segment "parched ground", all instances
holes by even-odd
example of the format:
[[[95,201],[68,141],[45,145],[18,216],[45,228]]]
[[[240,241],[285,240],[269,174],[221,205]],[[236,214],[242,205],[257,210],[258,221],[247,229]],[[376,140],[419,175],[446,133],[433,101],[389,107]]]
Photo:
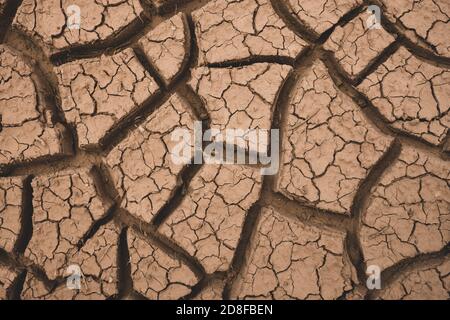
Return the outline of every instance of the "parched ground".
[[[0,0],[0,299],[450,299],[450,2],[446,0],[387,1],[381,0],[99,0]],[[202,129],[280,129],[280,168],[275,176],[261,176],[261,164],[194,164],[184,166],[171,161],[172,134],[177,128],[194,132],[195,121],[203,121]],[[80,291],[66,288],[71,265],[78,265],[84,275]],[[381,289],[369,290],[367,269],[376,266],[381,272]],[[380,28],[369,28],[370,5],[379,6],[382,16]],[[73,13],[68,6],[80,7],[80,29],[68,28]]]

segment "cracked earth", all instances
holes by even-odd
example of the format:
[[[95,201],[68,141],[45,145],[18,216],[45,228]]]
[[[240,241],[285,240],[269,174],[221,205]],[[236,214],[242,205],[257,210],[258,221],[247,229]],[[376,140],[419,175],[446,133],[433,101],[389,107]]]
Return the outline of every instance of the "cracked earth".
[[[383,0],[52,0],[0,0],[0,299],[420,299],[450,299],[450,37],[450,8],[448,0],[387,1]],[[261,176],[261,164],[203,164],[181,165],[171,161],[172,133],[179,128],[194,132],[195,121],[202,121],[204,129],[280,129],[280,168],[275,176]],[[70,265],[78,265],[83,273],[81,290],[72,290],[65,287]],[[367,28],[370,4],[381,7],[381,27],[375,30]],[[381,270],[381,289],[369,290],[366,284],[370,265]],[[80,7],[80,29],[68,28],[70,4]]]

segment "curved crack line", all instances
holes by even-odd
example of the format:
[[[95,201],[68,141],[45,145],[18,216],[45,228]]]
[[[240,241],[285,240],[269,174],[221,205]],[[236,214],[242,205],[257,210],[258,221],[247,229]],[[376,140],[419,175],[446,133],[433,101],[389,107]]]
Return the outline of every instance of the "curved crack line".
[[[97,41],[91,44],[78,45],[74,45],[69,48],[53,54],[50,56],[50,60],[53,65],[58,66],[75,60],[98,57],[103,54],[111,55],[123,50],[131,45],[135,40],[141,36],[143,32],[152,20],[144,14],[141,15],[133,20],[133,21],[117,34],[106,39]]]
[[[30,273],[34,275],[37,279],[41,281],[48,290],[53,290],[58,284],[62,280],[59,278],[50,280],[42,268],[37,265],[32,263],[26,258],[22,254],[14,253],[9,253],[0,248],[0,264],[18,271],[21,273]],[[19,295],[21,294],[16,292],[15,295]]]
[[[319,34],[309,28],[299,19],[291,14],[292,12],[290,8],[289,4],[287,4],[283,1],[277,0],[270,0],[271,5],[274,10],[277,14],[291,31],[301,38],[306,40],[311,43],[316,43],[320,36]]]
[[[184,74],[180,84],[176,87],[176,91],[192,110],[197,119],[202,121],[202,137],[206,131],[211,127],[211,120],[208,112],[202,100],[197,93],[188,86],[187,82],[190,76],[189,72],[191,68],[196,66],[198,61],[198,51],[197,40],[195,34],[194,24],[190,15],[189,14],[186,18],[189,28],[188,30],[190,34],[189,38],[190,42],[188,55],[189,57],[189,63],[186,63],[182,74]],[[177,178],[178,186],[172,193],[169,200],[166,203],[152,219],[151,223],[157,228],[162,225],[167,218],[177,209],[185,197],[187,188],[188,189],[191,182],[203,166],[196,164],[192,164],[184,167]],[[206,147],[206,142],[203,142],[202,148]]]
[[[373,104],[370,99],[356,89],[348,78],[347,79],[343,73],[342,69],[336,61],[333,55],[326,51],[323,51],[321,59],[326,66],[333,81],[340,91],[348,96],[358,105],[365,116],[372,124],[385,134],[395,138],[399,139],[401,143],[424,149],[433,154],[437,155],[443,159],[450,160],[450,155],[443,150],[443,145],[436,146],[418,137],[391,126],[389,122]]]
[[[338,20],[335,24],[323,32],[324,33],[319,34],[314,30],[312,29],[304,22],[298,17],[294,15],[293,11],[289,4],[279,0],[270,0],[271,4],[278,16],[282,19],[289,29],[301,38],[306,40],[311,43],[319,44],[320,45],[326,42],[333,32],[338,26],[343,26],[352,20],[362,12],[366,9],[364,4],[359,5],[343,15]]]
[[[297,219],[306,224],[321,228],[326,227],[333,230],[342,231],[348,231],[351,227],[352,220],[349,216],[326,210],[316,208],[288,198],[284,195],[280,193],[266,191],[263,194],[262,204],[267,207],[270,207],[279,213],[288,217]]]
[[[13,281],[11,285],[11,286],[6,293],[6,299],[9,300],[20,300],[20,297],[26,277],[27,273],[27,271],[21,271],[16,277]]]
[[[450,255],[450,242],[444,248],[439,251],[430,253],[422,254],[418,255],[414,257],[404,259],[382,271],[381,276],[382,284],[383,288],[380,290],[373,290],[368,292],[365,299],[369,300],[373,300],[378,298],[381,296],[385,289],[389,288],[392,284],[404,274],[408,272],[416,270],[425,267],[438,265],[439,264]]]
[[[396,23],[391,22],[382,9],[381,16],[381,24],[384,29],[391,34],[396,35],[398,41],[410,51],[414,56],[419,57],[423,59],[441,67],[450,68],[450,58],[438,55],[432,48],[433,46],[426,41],[425,39],[419,38],[419,42],[424,42],[421,44],[417,44],[405,36],[406,30],[401,30],[404,28]],[[363,0],[367,5],[376,3],[375,4],[381,8],[386,9],[383,3],[377,0]]]
[[[48,110],[51,115],[50,122],[54,125],[62,125],[61,140],[61,153],[57,155],[45,155],[33,160],[25,160],[20,163],[15,163],[2,166],[1,171],[7,172],[18,166],[22,166],[31,162],[38,161],[46,161],[54,157],[68,157],[73,155],[76,149],[75,144],[77,137],[76,132],[66,120],[63,112],[60,107],[61,105],[61,100],[56,78],[53,68],[40,47],[30,38],[20,31],[11,30],[7,35],[5,39],[5,45],[18,52],[25,63],[32,69],[31,78],[35,87],[39,106],[42,107],[41,113],[43,117]]]
[[[195,56],[195,44],[192,40],[193,36],[193,27],[191,27],[192,23],[190,16],[183,14],[182,19],[184,35],[184,41],[183,45],[185,53],[179,69],[175,75],[169,81],[163,78],[154,65],[146,55],[143,48],[141,44],[138,43],[132,46],[134,52],[139,61],[146,71],[154,78],[158,85],[163,91],[167,91],[171,87],[172,83],[176,83],[179,78],[182,77],[186,70],[189,69],[189,64],[191,64],[191,56]],[[165,21],[169,21],[173,16],[167,20]]]
[[[191,12],[200,8],[212,1],[213,0],[194,0],[196,1],[190,0],[166,0],[157,6],[153,2],[152,5],[151,12],[154,14],[164,18],[169,15],[176,14],[182,11],[187,12]]]
[[[366,279],[366,266],[360,239],[361,222],[371,196],[371,191],[380,180],[385,171],[397,160],[401,152],[401,145],[398,139],[394,139],[390,146],[384,154],[371,169],[365,179],[359,185],[350,210],[351,212],[351,225],[346,238],[347,251],[351,262],[356,269],[358,279],[361,283],[365,283]]]
[[[258,200],[250,209],[249,209],[244,222],[239,240],[232,259],[226,278],[225,285],[223,293],[223,297],[225,300],[229,300],[232,292],[234,283],[246,262],[248,252],[251,247],[250,243],[256,233],[256,227],[258,223],[259,218],[261,215],[262,208]]]
[[[103,54],[113,54],[133,46],[143,35],[158,27],[160,23],[170,20],[175,15],[182,11],[188,15],[193,11],[207,4],[211,0],[200,0],[198,1],[184,1],[180,4],[164,6],[167,8],[156,12],[147,5],[143,5],[144,12],[140,16],[136,18],[122,30],[117,34],[90,44],[80,45],[76,45],[51,55],[50,59],[53,64],[57,66],[79,59],[97,57]],[[170,1],[174,3],[179,1]]]
[[[157,228],[161,226],[176,210],[180,205],[184,199],[186,195],[190,185],[192,181],[200,171],[203,165],[192,164],[184,167],[177,178],[178,182],[178,186],[173,191],[169,199],[165,204],[153,217],[151,223]]]
[[[379,66],[386,62],[401,46],[399,41],[396,40],[383,50],[379,55],[369,62],[367,66],[362,70],[351,80],[351,84],[356,87],[364,81],[364,79],[377,70]]]
[[[295,59],[289,57],[275,56],[263,56],[265,55],[259,56],[251,56],[247,58],[235,60],[231,60],[215,63],[210,63],[205,66],[208,68],[237,68],[251,65],[259,63],[270,63],[283,65],[294,66],[295,62]]]
[[[153,225],[144,222],[123,209],[119,209],[115,220],[119,223],[129,227],[139,234],[144,236],[144,239],[149,239],[159,248],[175,259],[179,259],[189,267],[200,280],[206,275],[206,271],[199,261],[194,257],[191,256],[188,252],[166,237],[157,232],[157,228]]]
[[[134,111],[128,114],[117,123],[99,142],[101,151],[106,154],[121,142],[127,135],[129,131],[143,123],[146,119],[168,101],[173,94],[179,91],[183,91],[183,89],[190,77],[190,69],[196,65],[198,56],[194,29],[190,15],[186,15],[189,36],[186,38],[190,41],[188,45],[189,50],[186,54],[186,62],[183,64],[178,76],[168,86],[164,85],[152,96]],[[160,82],[163,82],[160,76],[157,76]],[[151,67],[148,63],[145,67]],[[150,71],[151,72],[156,73],[156,71]],[[143,64],[146,64],[145,59]]]
[[[215,281],[220,281],[225,282],[227,278],[227,272],[217,271],[212,274],[207,274],[199,283],[192,287],[191,292],[185,296],[179,299],[182,300],[192,300],[194,299],[201,294],[204,289]],[[224,298],[224,294],[222,291],[222,295],[221,298],[225,300],[227,298]]]
[[[10,166],[0,173],[0,177],[18,176],[37,175],[44,175],[58,172],[66,170],[68,168],[73,168],[90,167],[93,165],[101,165],[102,161],[102,155],[95,152],[80,151],[75,156],[52,156],[42,159],[33,160],[29,162]]]

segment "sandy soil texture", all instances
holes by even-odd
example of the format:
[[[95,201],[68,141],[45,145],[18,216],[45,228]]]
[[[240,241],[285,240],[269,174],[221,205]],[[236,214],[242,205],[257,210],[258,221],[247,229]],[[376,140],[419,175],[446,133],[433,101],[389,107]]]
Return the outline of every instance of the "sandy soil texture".
[[[446,0],[121,0],[0,0],[0,299],[450,299],[450,28],[450,2]],[[198,121],[203,129],[280,129],[279,172],[274,175],[261,175],[261,164],[179,164],[171,159],[172,133],[179,128],[194,133]],[[76,265],[82,273],[80,290],[67,289],[67,280]],[[373,290],[368,286],[373,268],[380,270],[381,288]],[[371,12],[375,4],[380,10],[379,25],[370,27],[377,15]]]

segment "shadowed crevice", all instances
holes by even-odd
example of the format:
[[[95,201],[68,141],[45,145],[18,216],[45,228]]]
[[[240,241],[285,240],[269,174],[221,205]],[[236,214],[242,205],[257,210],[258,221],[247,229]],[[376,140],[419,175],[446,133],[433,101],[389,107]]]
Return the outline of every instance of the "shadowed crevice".
[[[226,282],[223,293],[223,298],[226,300],[230,300],[232,293],[233,287],[236,280],[243,267],[247,261],[247,256],[249,251],[251,247],[251,242],[256,232],[257,232],[256,227],[258,223],[258,219],[260,218],[262,208],[259,202],[257,202],[249,209],[242,228],[241,235],[232,260],[229,270],[227,274]]]
[[[152,3],[152,13],[158,15],[162,17],[169,16],[176,14],[179,12],[191,12],[196,10],[204,6],[212,0],[164,0],[161,5],[157,7]],[[150,0],[142,0],[145,1],[152,1]]]
[[[33,231],[33,223],[32,219],[33,215],[33,191],[31,183],[32,183],[33,176],[29,176],[23,180],[22,209],[20,221],[21,227],[18,238],[14,247],[14,252],[17,252],[19,254],[23,254],[28,244],[32,237]]]
[[[235,60],[231,60],[220,62],[207,64],[206,67],[211,68],[237,68],[251,65],[259,63],[267,63],[294,66],[295,63],[295,59],[289,57],[277,56],[268,56],[260,55],[258,56],[251,56],[247,58]]]
[[[4,249],[0,248],[0,264],[4,265],[8,267],[21,273],[25,271],[32,274],[40,281],[41,281],[47,290],[52,291],[56,287],[58,283],[65,279],[59,277],[53,280],[49,279],[43,269],[39,266],[35,264],[21,254],[12,254],[5,251]]]
[[[21,30],[14,28],[8,34],[5,40],[5,43],[19,52],[21,56],[26,58],[27,62],[33,67],[33,75],[36,79],[36,83],[39,88],[39,92],[42,97],[41,100],[46,103],[45,105],[49,107],[53,113],[54,122],[58,122],[68,126],[64,112],[61,108],[61,98],[58,86],[58,80],[53,66],[49,59],[41,48],[32,37],[30,37]]]
[[[406,36],[405,34],[412,31],[407,29],[401,22],[397,21],[395,23],[389,20],[385,13],[386,9],[383,3],[378,0],[363,0],[367,4],[375,4],[381,8],[381,24],[384,29],[391,34],[397,36],[397,40],[413,54],[414,56],[422,58],[422,59],[439,67],[450,68],[450,57],[446,57],[438,55],[435,51],[434,46],[429,43],[429,42],[418,35],[416,35],[419,43],[415,43]]]
[[[195,43],[195,34],[193,34],[192,26],[192,20],[188,14],[185,18],[189,27],[190,37],[189,35],[190,42],[189,46],[190,50],[188,54],[189,62],[184,63],[178,77],[166,88],[162,87],[151,97],[140,106],[123,118],[100,140],[101,150],[102,152],[107,153],[115,147],[127,136],[130,131],[138,127],[147,120],[147,118],[157,110],[169,100],[173,94],[177,92],[179,88],[184,86],[190,76],[190,69],[197,64],[197,47]],[[164,81],[159,77],[160,81]]]
[[[182,98],[190,107],[195,116],[195,118],[202,121],[202,138],[205,132],[210,128],[211,122],[208,111],[201,98],[186,83],[190,76],[189,69],[197,65],[198,57],[198,50],[192,18],[189,15],[185,17],[189,27],[190,37],[190,61],[186,64],[186,68],[184,71],[183,81],[177,86],[175,92],[179,93]],[[189,186],[193,179],[199,172],[203,166],[202,164],[194,164],[191,160],[191,164],[185,166],[177,177],[178,186],[172,193],[169,199],[161,209],[153,216],[151,223],[157,228],[163,224],[164,222],[179,206],[188,192]],[[202,141],[202,150],[206,145],[207,142]]]
[[[195,56],[195,52],[193,52],[193,47],[195,46],[195,42],[192,41],[192,37],[191,22],[189,17],[185,13],[182,16],[184,39],[183,47],[184,45],[184,55],[179,69],[174,76],[170,79],[165,79],[160,73],[157,68],[151,60],[147,57],[144,49],[142,45],[137,42],[132,48],[138,60],[141,64],[152,77],[161,89],[163,91],[167,91],[168,89],[173,87],[173,84],[178,82],[179,78],[183,76],[187,71],[191,62],[191,56]],[[152,46],[156,45],[156,43],[153,43]]]
[[[296,200],[293,200],[278,192],[264,192],[261,198],[262,205],[273,208],[277,212],[290,218],[297,219],[306,224],[318,227],[327,227],[334,230],[343,231],[348,231],[351,226],[351,219],[349,215],[316,208],[306,203],[302,203]]]
[[[384,154],[371,169],[365,179],[360,184],[357,189],[351,208],[351,215],[352,223],[346,238],[346,245],[349,257],[357,272],[357,276],[360,283],[365,283],[366,279],[366,265],[360,240],[360,229],[364,213],[368,206],[369,200],[372,194],[371,191],[379,182],[382,176],[388,168],[392,166],[399,156],[402,148],[400,142],[396,139],[395,139]]]
[[[336,28],[339,26],[343,27],[344,26],[359,15],[366,10],[366,6],[363,4],[361,4],[343,15],[334,25],[320,35],[319,39],[316,41],[320,44],[324,44],[329,38]]]
[[[155,81],[160,89],[164,92],[167,88],[167,84],[163,78],[158,72],[157,70],[146,56],[144,50],[138,45],[137,45],[133,47],[133,50],[139,62]]]
[[[200,171],[203,165],[199,164],[191,164],[184,167],[179,175],[178,180],[178,185],[172,193],[169,199],[165,204],[154,216],[151,222],[156,227],[161,226],[176,210],[180,205],[185,197],[189,189],[190,184],[195,177]]]
[[[135,44],[142,36],[158,27],[160,23],[168,20],[177,14],[183,12],[189,15],[193,11],[199,9],[211,0],[200,0],[196,1],[169,1],[157,12],[153,6],[143,5],[144,12],[125,27],[118,33],[109,37],[104,40],[100,40],[93,43],[81,45],[74,45],[69,48],[53,54],[50,58],[51,62],[55,65],[59,65],[80,59],[97,57],[103,54],[111,55]]]
[[[132,278],[130,260],[127,235],[128,230],[127,226],[121,230],[119,239],[118,252],[118,288],[118,294],[119,298],[123,298],[131,295],[133,291],[133,282]]]
[[[379,298],[385,290],[391,286],[397,280],[401,278],[404,274],[415,270],[419,270],[424,268],[437,266],[444,262],[450,255],[450,242],[444,248],[437,252],[422,254],[415,256],[416,257],[407,258],[382,271],[381,275],[381,279],[382,289],[378,290],[372,290],[368,292],[365,298],[368,300],[373,300]]]
[[[360,92],[352,85],[350,80],[345,75],[333,55],[326,51],[322,51],[322,55],[321,59],[327,67],[329,73],[333,81],[340,91],[348,96],[358,105],[365,116],[369,121],[373,125],[386,135],[396,138],[403,144],[414,146],[415,148],[419,148],[446,160],[450,160],[450,156],[443,151],[441,146],[436,146],[418,137],[396,128],[394,128],[384,115],[382,115],[379,109],[373,105],[372,101],[366,96]]]
[[[291,9],[289,5],[285,1],[275,0],[270,0],[271,5],[276,13],[282,20],[290,30],[294,32],[299,37],[311,43],[317,42],[319,35],[313,30],[309,28],[293,14]]]
[[[368,76],[377,70],[379,66],[386,62],[401,46],[400,41],[395,41],[387,47],[373,60],[360,72],[356,75],[352,81],[352,83],[355,87],[362,83]]]
[[[202,292],[205,289],[215,281],[220,281],[225,282],[226,280],[227,273],[225,272],[218,271],[214,273],[206,275],[206,276],[194,286],[191,288],[191,292],[178,300],[193,300],[199,296]]]
[[[113,220],[114,216],[114,214],[117,209],[116,205],[112,205],[103,217],[99,219],[94,221],[94,223],[90,226],[88,230],[81,238],[78,242],[76,246],[78,250],[82,249],[83,246],[91,239],[92,239],[100,228],[108,223]]]
[[[5,5],[4,8],[3,12],[0,12],[0,44],[4,42],[5,37],[9,30],[16,14],[18,9],[21,5],[22,4],[22,0],[8,0]]]
[[[94,165],[102,164],[102,157],[99,153],[80,151],[74,156],[51,156],[5,167],[4,171],[0,175],[1,176],[17,176],[40,175],[44,175],[53,174],[57,172],[64,171],[68,168],[73,168],[90,167]]]
[[[270,0],[271,3],[274,10],[287,26],[288,28],[301,38],[306,40],[306,41],[320,45],[326,42],[333,32],[338,26],[343,26],[356,17],[365,10],[365,5],[359,5],[343,15],[336,23],[321,34],[319,34],[298,17],[295,14],[289,4],[284,1],[276,0]]]
[[[75,60],[98,57],[103,54],[110,55],[114,54],[128,47],[139,37],[145,32],[151,20],[144,13],[142,15],[136,18],[128,25],[124,28],[119,33],[104,40],[100,40],[90,44],[78,45],[74,45],[59,52],[55,53],[50,56],[50,61],[56,66],[62,65]]]
[[[27,273],[26,271],[21,271],[17,277],[14,280],[11,286],[7,291],[6,294],[7,300],[21,300],[21,295],[26,277]]]
[[[143,239],[147,239],[157,247],[162,249],[167,254],[175,259],[178,259],[185,263],[194,273],[200,280],[204,277],[206,273],[204,268],[196,258],[191,256],[188,252],[166,237],[157,232],[157,228],[153,225],[145,222],[124,210],[120,209],[115,219],[119,223],[126,225],[133,229],[137,234],[141,235]]]
[[[267,177],[265,178],[270,180],[269,184],[274,192],[278,191],[277,184],[279,175],[282,170],[283,160],[283,142],[285,134],[285,131],[288,125],[288,112],[290,103],[296,86],[301,76],[306,69],[310,67],[316,57],[315,56],[316,49],[313,47],[306,47],[297,58],[292,69],[288,74],[281,85],[276,95],[274,102],[273,112],[271,124],[271,129],[279,130],[279,157],[280,163],[278,172],[275,176]],[[269,150],[271,150],[271,146],[269,144]]]

